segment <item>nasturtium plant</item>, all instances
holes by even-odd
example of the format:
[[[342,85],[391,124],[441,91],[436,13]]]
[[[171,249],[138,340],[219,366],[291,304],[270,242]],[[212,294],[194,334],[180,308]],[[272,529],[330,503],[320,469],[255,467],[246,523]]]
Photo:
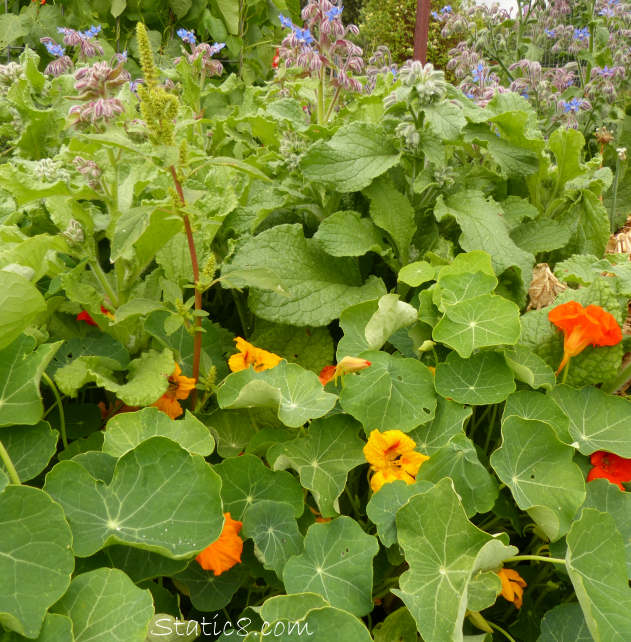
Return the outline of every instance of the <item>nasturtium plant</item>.
[[[264,639],[366,642],[626,640],[631,629],[630,407],[631,188],[627,149],[631,149],[629,6],[621,2],[523,3],[514,17],[500,8],[438,3],[429,24],[452,40],[447,65],[396,60],[352,25],[339,0],[249,2],[127,1],[94,4],[69,0],[63,3],[10,1],[0,25],[0,179],[0,640],[53,642]]]

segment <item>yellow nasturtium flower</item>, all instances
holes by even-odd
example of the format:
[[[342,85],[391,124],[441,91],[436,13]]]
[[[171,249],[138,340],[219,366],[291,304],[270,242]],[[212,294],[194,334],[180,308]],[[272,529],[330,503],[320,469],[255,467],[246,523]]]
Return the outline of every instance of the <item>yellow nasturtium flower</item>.
[[[367,461],[371,464],[371,469],[374,473],[371,479],[371,489],[376,493],[384,484],[398,480],[402,480],[409,484],[413,484],[420,467],[429,457],[414,450],[416,444],[409,436],[399,430],[391,430],[383,432],[373,430],[363,451]]]
[[[280,356],[254,346],[240,337],[235,337],[235,341],[238,352],[229,358],[228,363],[231,372],[237,372],[252,367],[257,372],[273,368],[283,359]]]

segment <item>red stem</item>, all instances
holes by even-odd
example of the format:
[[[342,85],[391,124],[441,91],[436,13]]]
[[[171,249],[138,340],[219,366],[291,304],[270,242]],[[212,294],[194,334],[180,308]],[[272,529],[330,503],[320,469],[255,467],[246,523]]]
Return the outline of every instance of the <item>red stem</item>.
[[[196,286],[199,281],[199,266],[190,219],[186,213],[183,213],[183,220],[191,259],[193,275],[193,282]],[[199,378],[200,362],[202,342],[202,320],[201,316],[195,316],[195,323],[193,367],[192,377],[197,382]],[[181,184],[177,176],[175,167],[171,165],[170,170],[181,205],[184,207],[186,204]],[[195,286],[195,311],[202,311],[202,294]],[[194,388],[191,395],[191,408],[195,409],[197,398],[197,390]]]

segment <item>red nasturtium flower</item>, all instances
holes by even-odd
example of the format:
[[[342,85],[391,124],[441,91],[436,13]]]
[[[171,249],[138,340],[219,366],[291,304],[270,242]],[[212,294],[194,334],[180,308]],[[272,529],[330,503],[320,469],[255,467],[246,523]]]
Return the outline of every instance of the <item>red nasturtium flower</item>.
[[[170,418],[175,419],[183,414],[183,410],[178,400],[182,400],[187,399],[190,393],[195,387],[196,382],[195,379],[181,375],[181,367],[176,363],[173,374],[168,378],[169,386],[166,392],[155,402],[151,404],[166,413]]]
[[[497,573],[500,578],[502,584],[501,595],[508,601],[513,602],[516,608],[518,609],[522,606],[523,589],[528,585],[518,573],[518,572],[512,569],[502,568]]]
[[[593,466],[587,477],[587,482],[601,478],[606,479],[610,482],[617,485],[621,490],[625,490],[621,483],[631,481],[631,459],[624,458],[612,453],[601,451],[596,451],[590,457],[590,461]]]
[[[204,570],[212,570],[215,577],[228,570],[241,561],[241,555],[243,547],[243,542],[238,534],[242,526],[242,522],[232,519],[230,513],[228,512],[223,514],[225,519],[223,529],[218,539],[207,547],[196,556],[196,560]]]
[[[88,312],[83,310],[75,317],[79,321],[83,321],[93,326],[97,326],[97,324]],[[102,314],[103,314],[112,320],[115,318],[112,312],[111,312],[102,305],[100,309]]]
[[[272,64],[272,68],[277,69],[279,65],[280,59],[279,52],[279,48],[276,48],[274,58],[273,56]]]
[[[256,372],[274,368],[282,359],[280,356],[254,346],[240,337],[236,337],[234,341],[239,352],[231,356],[227,362],[231,372],[237,372],[248,368],[252,366]]]
[[[361,358],[346,356],[336,365],[325,366],[321,371],[319,377],[321,384],[325,385],[332,380],[336,380],[340,376],[362,370],[370,366],[371,362]]]
[[[567,364],[570,358],[577,355],[590,345],[600,347],[617,345],[622,339],[621,329],[614,317],[600,306],[590,305],[584,308],[581,304],[573,300],[553,308],[548,314],[548,319],[564,332],[564,354],[556,374],[558,375]]]

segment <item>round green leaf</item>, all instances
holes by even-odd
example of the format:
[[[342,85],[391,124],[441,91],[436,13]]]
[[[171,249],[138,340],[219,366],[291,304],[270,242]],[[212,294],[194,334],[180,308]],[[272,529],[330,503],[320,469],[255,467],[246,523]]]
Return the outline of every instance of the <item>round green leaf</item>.
[[[413,484],[407,484],[400,479],[393,482],[385,484],[378,491],[372,495],[366,507],[366,513],[368,517],[377,527],[377,533],[383,545],[389,548],[397,541],[396,516],[398,511],[414,495],[425,493],[433,485],[429,481],[418,481]]]
[[[136,412],[124,413],[115,416],[107,423],[102,451],[115,457],[120,457],[134,448],[143,441],[155,436],[169,438],[191,453],[206,456],[210,455],[214,447],[214,441],[207,427],[188,411],[182,420],[175,421],[155,407],[148,407]]]
[[[243,537],[252,538],[254,542],[256,558],[263,564],[264,568],[274,570],[278,576],[282,578],[282,572],[286,562],[292,556],[302,552],[303,537],[299,530],[292,505],[282,502],[264,500],[252,505],[247,509],[244,517],[242,533]]]
[[[556,383],[556,378],[552,369],[544,360],[535,353],[523,346],[514,346],[516,347],[504,350],[504,356],[508,365],[513,371],[517,379],[527,384],[532,388],[543,388],[549,391]]]
[[[8,452],[17,472],[21,482],[29,481],[43,471],[56,451],[56,447],[59,436],[57,432],[52,430],[47,422],[41,421],[34,426],[13,426],[0,428],[0,440]],[[0,460],[0,470],[5,468]]]
[[[568,572],[584,615],[587,626],[595,642],[626,642],[631,628],[631,589],[628,584],[623,541],[612,516],[587,507],[582,513],[581,518],[573,523],[566,539],[567,543],[566,563]]]
[[[33,351],[36,342],[33,338],[23,335],[0,351],[0,426],[17,425],[32,425],[38,423],[43,414],[43,407],[39,387],[42,374],[58,349],[62,345],[62,341],[51,344],[43,344]]]
[[[450,274],[441,274],[438,280],[438,286],[434,289],[433,293],[435,304],[442,310],[466,300],[475,298],[493,292],[498,283],[496,276],[492,273],[488,274],[484,272],[477,271],[473,272]]]
[[[5,348],[19,336],[23,330],[33,322],[39,314],[46,311],[46,304],[44,298],[34,284],[22,276],[10,271],[0,270],[0,349]]]
[[[253,410],[241,409],[243,410],[217,410],[211,414],[203,417],[203,421],[208,427],[216,442],[218,454],[223,458],[237,456],[245,450],[252,437],[258,434],[257,425],[252,417]]]
[[[528,390],[520,390],[508,396],[502,416],[502,422],[512,415],[530,420],[542,421],[552,427],[560,441],[569,445],[573,441],[569,433],[569,420],[567,416],[554,402],[550,396]]]
[[[403,550],[409,567],[400,577],[400,589],[392,591],[402,599],[414,618],[418,629],[424,639],[434,642],[454,642],[462,640],[462,628],[467,602],[467,590],[472,577],[477,568],[477,557],[487,543],[494,540],[491,536],[476,528],[467,518],[450,480],[445,478],[421,495],[414,496],[399,510],[396,520],[399,543]]]
[[[435,417],[429,424],[417,428],[408,434],[416,442],[416,446],[419,451],[430,456],[448,443],[453,436],[464,433],[464,425],[466,421],[472,414],[472,409],[443,397],[439,397]]]
[[[469,357],[473,351],[483,347],[503,345],[513,345],[519,340],[520,332],[519,307],[514,303],[496,295],[485,294],[471,299],[466,299],[447,307],[444,316],[435,327],[432,335],[434,339],[456,350],[461,357]]]
[[[410,286],[415,287],[422,285],[424,283],[434,279],[435,269],[431,264],[425,261],[418,261],[405,266],[398,272],[398,281],[405,283]]]
[[[560,442],[551,427],[546,423],[510,416],[502,423],[502,446],[491,455],[490,462],[501,481],[508,486],[518,506],[529,513],[550,539],[555,541],[567,533],[573,518],[585,498],[585,484],[582,472],[573,461],[574,449]]]
[[[588,455],[598,450],[605,450],[626,458],[631,458],[631,440],[629,436],[629,420],[631,416],[631,402],[622,397],[611,395],[593,387],[578,389],[565,385],[558,385],[550,392],[554,401],[570,420],[569,432],[574,441],[573,445],[579,449],[582,454]]]
[[[390,429],[394,427],[405,432],[429,421],[434,417],[437,402],[433,382],[433,376],[427,367],[416,359],[402,358],[382,352],[366,352],[361,355],[371,362],[371,366],[351,377],[346,377],[340,397],[340,403],[343,409],[362,423],[367,434],[376,429],[381,431]]]
[[[299,517],[304,509],[304,502],[302,488],[290,473],[282,471],[274,472],[264,465],[258,457],[248,454],[244,455],[227,459],[213,467],[222,479],[221,495],[223,500],[224,512],[230,512],[233,519],[242,521],[248,507],[262,500],[269,500],[287,503],[292,506],[295,517]]]
[[[546,612],[541,622],[541,634],[536,642],[593,642],[593,639],[588,630],[580,605],[576,603],[561,604]]]
[[[286,563],[283,574],[284,583],[288,593],[313,592],[321,594],[331,605],[348,611],[358,616],[362,616],[373,610],[372,593],[373,575],[372,560],[377,553],[379,546],[376,538],[366,534],[354,520],[344,515],[326,523],[316,523],[309,527],[304,542],[305,552],[301,555],[293,557]]]
[[[293,468],[299,473],[302,486],[311,491],[323,516],[332,517],[339,513],[338,498],[345,488],[348,471],[366,462],[363,452],[364,442],[358,437],[359,425],[349,416],[340,414],[312,422],[305,437],[299,437],[292,441],[272,446],[268,451],[267,458],[274,470]]]
[[[219,536],[224,522],[219,494],[221,483],[219,477],[200,456],[190,454],[171,441],[162,437],[155,437],[143,442],[119,459],[110,485],[97,480],[76,461],[62,461],[47,475],[45,488],[63,507],[73,531],[75,555],[85,557],[110,544],[121,543],[151,551],[176,559],[189,557],[205,548]]]
[[[202,569],[196,561],[192,560],[187,568],[173,577],[174,582],[183,584],[188,590],[191,600],[195,608],[203,612],[212,612],[223,608],[228,604],[247,576],[247,568],[242,564],[238,564],[216,577],[213,572]]]
[[[435,380],[436,391],[441,395],[460,403],[475,405],[484,405],[502,402],[511,393],[515,390],[514,378],[502,355],[494,352],[481,352],[468,359],[464,359],[454,352],[451,352],[444,363],[439,363],[436,369]]]
[[[301,366],[281,361],[276,367],[260,372],[250,368],[229,375],[218,389],[217,400],[220,408],[236,409],[241,408],[264,407],[276,409],[281,422],[290,427],[299,427],[309,420],[324,415],[335,405],[337,397],[323,390],[322,384],[313,372],[305,370]]]
[[[43,491],[32,487],[9,485],[0,495],[0,575],[2,582],[0,593],[0,623],[6,628],[29,638],[35,638],[39,634],[47,609],[65,593],[70,583],[70,577],[74,567],[74,558],[71,550],[72,535],[62,509]]]
[[[68,617],[61,615],[48,612],[39,635],[33,642],[76,642],[72,630],[72,622]],[[0,637],[1,642],[23,642],[26,638],[15,633],[7,632]]]
[[[129,642],[145,642],[148,626],[154,612],[152,598],[149,591],[139,589],[121,570],[100,568],[94,571],[82,574],[74,578],[67,592],[55,606],[55,612],[68,616],[72,620],[75,642],[110,642],[114,639]]]
[[[457,434],[447,444],[431,455],[430,459],[423,464],[418,472],[417,479],[435,483],[445,477],[450,477],[453,481],[456,492],[460,495],[462,503],[468,516],[489,511],[493,506],[498,495],[499,491],[497,483],[481,463],[478,458],[474,444],[463,434]]]
[[[188,564],[188,560],[176,560],[162,556],[152,552],[129,546],[113,545],[105,548],[88,559],[96,565],[120,569],[137,584],[158,577],[169,577],[185,569]]]

